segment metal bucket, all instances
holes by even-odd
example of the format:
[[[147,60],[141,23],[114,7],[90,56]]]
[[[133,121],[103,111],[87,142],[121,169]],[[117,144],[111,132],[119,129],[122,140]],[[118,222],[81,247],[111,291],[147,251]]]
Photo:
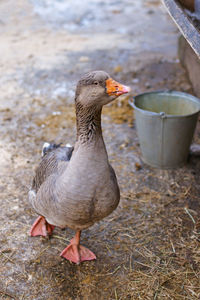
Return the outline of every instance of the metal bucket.
[[[135,97],[133,102],[129,104],[134,108],[136,120],[136,124],[142,155],[143,161],[151,166],[161,168],[174,168],[179,167],[187,161],[189,151],[197,121],[198,115],[200,108],[200,103],[199,99],[191,95],[185,93],[174,91],[159,91],[155,92],[151,92],[138,95]]]

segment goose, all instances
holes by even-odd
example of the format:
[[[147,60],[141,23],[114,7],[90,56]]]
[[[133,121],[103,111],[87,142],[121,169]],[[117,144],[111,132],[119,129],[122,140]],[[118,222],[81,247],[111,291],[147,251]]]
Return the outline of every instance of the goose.
[[[66,146],[44,143],[43,155],[39,164],[36,169],[31,188],[29,192],[29,201],[36,212],[39,216],[31,227],[30,236],[36,236],[40,235],[45,237],[51,235],[55,226],[62,228],[68,227],[72,229],[76,232],[69,245],[64,249],[60,255],[71,262],[78,264],[84,261],[96,259],[96,255],[86,247],[80,245],[80,241],[81,231],[91,226],[95,223],[101,220],[113,212],[118,205],[120,198],[120,192],[115,172],[108,160],[108,156],[102,134],[101,121],[101,117],[102,107],[116,99],[117,97],[130,91],[129,87],[121,84],[114,80],[105,71],[92,71],[82,76],[77,85],[75,94],[76,124],[77,133],[74,147],[67,145]]]

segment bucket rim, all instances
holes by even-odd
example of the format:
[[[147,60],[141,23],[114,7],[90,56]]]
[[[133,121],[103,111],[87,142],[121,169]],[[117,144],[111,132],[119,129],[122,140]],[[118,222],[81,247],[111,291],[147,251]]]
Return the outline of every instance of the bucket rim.
[[[172,90],[159,90],[155,91],[145,92],[137,95],[132,98],[132,102],[130,98],[129,101],[129,103],[131,107],[140,112],[146,115],[151,116],[159,117],[176,118],[183,118],[192,116],[198,114],[200,111],[200,99],[190,94],[184,92]],[[147,95],[148,94],[158,94],[178,95],[186,97],[186,96],[188,97],[189,96],[191,101],[196,102],[194,103],[198,104],[199,108],[196,112],[190,114],[180,115],[173,115],[167,114],[162,112],[158,113],[151,111],[145,110],[140,108],[135,105],[136,98],[138,97]]]

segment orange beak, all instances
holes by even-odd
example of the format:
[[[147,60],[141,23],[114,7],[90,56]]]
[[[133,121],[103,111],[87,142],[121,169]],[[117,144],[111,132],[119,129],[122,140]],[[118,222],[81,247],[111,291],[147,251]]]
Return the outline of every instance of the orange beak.
[[[119,96],[126,93],[130,92],[130,87],[123,85],[119,83],[111,78],[108,78],[106,81],[106,91],[109,96],[115,95],[113,96]]]

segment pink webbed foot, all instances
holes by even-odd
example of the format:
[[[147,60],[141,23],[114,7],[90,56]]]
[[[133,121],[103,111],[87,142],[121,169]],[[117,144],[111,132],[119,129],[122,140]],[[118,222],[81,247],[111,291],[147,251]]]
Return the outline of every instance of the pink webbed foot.
[[[78,231],[73,239],[71,240],[69,245],[64,249],[60,255],[61,256],[68,260],[77,264],[78,264],[84,261],[87,261],[96,259],[96,255],[91,251],[87,248],[81,245],[80,244],[80,231]]]
[[[77,245],[71,244],[69,246],[64,249],[60,255],[61,256],[65,258],[70,261],[75,263],[78,264],[84,261],[87,261],[96,259],[96,255],[91,251],[87,248],[81,245]]]
[[[43,236],[45,237],[51,235],[55,226],[52,225],[48,223],[44,217],[40,216],[39,216],[33,224],[30,231],[30,235],[33,236]]]

